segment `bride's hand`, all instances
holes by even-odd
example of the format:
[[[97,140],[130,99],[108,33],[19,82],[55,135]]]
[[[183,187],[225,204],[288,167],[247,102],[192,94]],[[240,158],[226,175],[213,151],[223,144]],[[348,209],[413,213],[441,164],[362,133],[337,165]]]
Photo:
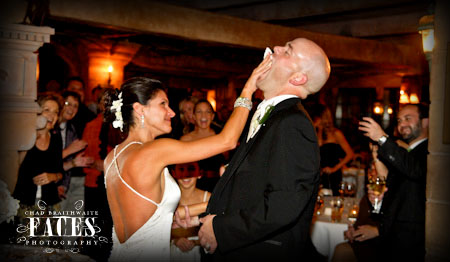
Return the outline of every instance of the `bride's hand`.
[[[254,69],[251,75],[247,81],[242,91],[241,96],[242,97],[244,97],[251,98],[252,94],[256,91],[257,87],[256,84],[257,82],[260,78],[262,76],[269,71],[272,65],[272,60],[270,55],[269,55]]]

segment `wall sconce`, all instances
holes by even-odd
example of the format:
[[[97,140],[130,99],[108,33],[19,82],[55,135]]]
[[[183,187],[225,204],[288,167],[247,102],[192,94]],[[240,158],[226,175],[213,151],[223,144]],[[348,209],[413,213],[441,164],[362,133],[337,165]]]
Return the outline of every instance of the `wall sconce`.
[[[207,99],[210,103],[214,110],[215,112],[216,110],[216,101],[215,96],[216,98],[216,91],[214,90],[208,90],[207,93]]]
[[[409,98],[410,102],[410,103],[414,104],[418,104],[419,103],[419,99],[416,93],[412,93]]]
[[[111,77],[113,70],[113,66],[111,65],[109,65],[107,72],[108,70],[108,87],[111,86]]]
[[[410,103],[410,100],[408,95],[404,90],[400,90],[400,98],[399,103],[402,104],[406,104]]]
[[[379,102],[375,102],[374,105],[373,110],[374,114],[380,115],[383,114],[384,110],[383,105]]]
[[[422,37],[423,50],[427,60],[430,61],[435,42],[434,39],[434,15],[427,15],[427,16],[420,17],[418,30]]]
[[[393,110],[391,106],[389,106],[387,110],[388,114],[391,115],[393,114]]]

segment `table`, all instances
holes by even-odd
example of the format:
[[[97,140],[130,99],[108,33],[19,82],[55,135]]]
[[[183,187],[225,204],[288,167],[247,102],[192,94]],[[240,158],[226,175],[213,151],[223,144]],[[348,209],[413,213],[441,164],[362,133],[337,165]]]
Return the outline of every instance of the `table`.
[[[322,211],[320,215],[315,215],[311,227],[311,239],[318,252],[327,257],[329,262],[332,259],[336,245],[340,243],[345,241],[344,236],[344,232],[348,227],[348,222],[347,215],[353,204],[357,203],[356,198],[350,198],[346,197],[348,198],[344,198],[344,208],[342,216],[340,222],[331,222],[331,218],[329,214],[324,214],[327,213]],[[331,207],[330,204],[332,197],[324,197],[324,207],[321,209],[324,210]]]

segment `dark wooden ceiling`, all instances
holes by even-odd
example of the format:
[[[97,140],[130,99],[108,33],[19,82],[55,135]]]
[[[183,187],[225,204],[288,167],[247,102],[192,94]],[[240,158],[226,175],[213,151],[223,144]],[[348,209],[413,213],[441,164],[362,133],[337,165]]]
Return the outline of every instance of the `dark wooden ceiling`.
[[[165,0],[161,2],[222,15],[230,16],[321,33],[351,37],[359,39],[368,39],[411,47],[415,55],[419,55],[418,68],[427,68],[426,60],[421,53],[420,36],[417,31],[418,19],[427,14],[433,2],[429,0],[416,1],[412,0],[376,0],[359,1],[355,0],[341,1],[326,0],[304,1],[275,1],[235,0],[185,1]],[[55,29],[56,33],[51,39],[56,43],[64,43],[81,39],[94,43],[102,41],[112,43],[127,42],[139,44],[141,48],[127,69],[143,72],[149,70],[159,73],[180,76],[191,76],[216,79],[225,78],[231,75],[241,77],[248,75],[261,58],[261,49],[259,48],[192,39],[181,36],[161,33],[150,33],[138,29],[122,28],[106,24],[95,23],[51,15],[44,22]],[[370,63],[331,57],[333,77],[341,79],[384,76],[388,75],[400,77],[411,73],[411,68],[405,65],[395,65],[383,63]],[[425,74],[428,70],[417,71],[413,73]],[[364,49],[364,45],[357,48]]]

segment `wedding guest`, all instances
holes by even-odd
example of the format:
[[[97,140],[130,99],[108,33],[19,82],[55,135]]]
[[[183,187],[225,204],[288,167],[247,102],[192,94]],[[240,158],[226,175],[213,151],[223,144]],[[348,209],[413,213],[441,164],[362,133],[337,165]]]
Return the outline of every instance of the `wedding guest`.
[[[104,88],[103,88],[99,85],[98,85],[92,89],[91,92],[91,98],[89,102],[87,103],[86,103],[89,110],[90,110],[97,115],[99,115],[98,114],[100,110],[99,106],[98,101],[101,100],[101,96],[102,96],[104,92]]]
[[[359,203],[359,213],[356,221],[354,225],[349,224],[347,229],[344,233],[344,238],[349,241],[340,244],[336,246],[332,261],[335,262],[368,261],[366,262],[374,261],[372,262],[378,261],[376,253],[380,241],[378,232],[379,220],[371,212],[371,204],[366,193],[361,199]]]
[[[194,109],[195,105],[198,100],[198,98],[191,96],[180,101],[179,105],[180,117],[181,121],[183,124],[183,134],[186,134],[190,132],[194,129],[195,125],[194,113]]]
[[[81,135],[77,133],[73,120],[78,111],[79,106],[81,101],[78,93],[70,91],[65,91],[62,95],[64,102],[59,119],[59,124],[55,129],[59,131],[62,139],[62,144],[63,152],[62,152],[64,172],[64,177],[62,182],[58,189],[61,197],[66,199],[62,203],[62,208],[65,210],[74,210],[75,203],[80,200],[84,200],[84,175],[82,167],[90,166],[93,162],[92,157],[86,156],[83,151],[87,145],[86,141],[80,139]]]
[[[215,135],[217,133],[211,128],[211,124],[214,118],[215,114],[214,110],[211,104],[205,99],[201,99],[195,104],[194,111],[195,129],[191,132],[185,135],[180,138],[181,141],[192,141],[211,136]],[[205,159],[199,161],[199,166],[203,173],[202,177],[198,182],[198,188],[212,192],[215,185],[220,177],[219,173],[220,167],[224,164],[225,160],[223,154],[219,154],[212,157]]]
[[[173,214],[178,204],[180,196],[180,189],[168,171],[167,166],[173,164],[185,163],[200,160],[234,148],[246,122],[251,106],[251,96],[256,89],[255,81],[271,67],[267,58],[254,71],[241,93],[241,97],[237,99],[235,110],[221,133],[216,135],[193,141],[187,142],[167,138],[155,139],[157,137],[171,132],[171,119],[175,114],[169,106],[169,101],[160,81],[143,77],[132,78],[124,82],[119,90],[105,93],[105,119],[113,123],[114,127],[119,128],[128,135],[124,142],[116,146],[113,151],[109,153],[104,162],[105,172],[105,182],[108,200],[113,220],[113,248],[110,260],[114,261],[147,260],[157,260],[168,261],[170,256],[170,235],[173,219]]]
[[[177,181],[181,191],[181,196],[179,206],[188,206],[200,203],[206,203],[208,201],[211,194],[207,191],[201,190],[196,187],[196,183],[201,176],[200,168],[198,162],[190,162],[192,163],[178,164],[174,166],[172,174]],[[188,228],[189,229],[180,228],[172,230],[171,261],[200,261],[201,257],[200,252],[200,248],[198,240],[194,240],[197,236],[198,227]],[[194,239],[188,239],[188,237],[192,238]]]
[[[342,169],[347,163],[353,159],[354,153],[343,133],[338,128],[334,127],[333,118],[329,109],[325,106],[321,104],[317,104],[310,112],[313,114],[312,118],[314,122],[314,126],[316,130],[320,148],[321,164],[321,183],[323,187],[332,189],[333,195],[338,196],[339,194],[339,185],[342,180]]]
[[[425,257],[425,203],[428,145],[428,106],[424,104],[408,104],[401,108],[397,116],[397,129],[402,138],[408,145],[407,150],[398,144],[395,139],[388,136],[378,123],[371,118],[364,117],[360,124],[359,130],[363,131],[371,140],[378,143],[377,157],[389,169],[386,184],[387,190],[386,194],[376,195],[369,189],[369,198],[372,203],[377,199],[382,200],[381,211],[381,224],[378,230],[382,240],[380,250],[377,254],[382,260],[397,261],[401,260],[410,261],[424,261]]]
[[[85,210],[90,211],[96,211],[96,223],[102,230],[96,235],[99,237],[104,237],[110,241],[107,242],[99,242],[99,244],[95,246],[85,246],[83,253],[98,261],[106,261],[110,254],[112,245],[111,241],[112,237],[112,219],[107,200],[103,172],[103,163],[105,155],[100,155],[100,146],[102,142],[101,132],[103,124],[103,95],[106,89],[102,89],[97,98],[97,104],[98,113],[96,118],[86,124],[82,138],[88,144],[84,151],[84,154],[92,158],[93,162],[91,166],[83,168],[85,175],[84,190]]]
[[[357,220],[353,225],[349,224],[348,229],[344,233],[344,238],[349,241],[340,244],[336,246],[332,261],[334,262],[355,261],[364,261],[373,262],[378,261],[377,250],[380,245],[379,228],[382,214],[374,213],[372,211],[372,205],[366,193],[361,199],[359,203],[359,210]],[[372,181],[378,177],[384,180],[387,178],[388,172],[387,167],[378,158],[378,146],[371,143],[369,145],[372,157],[372,162],[367,175]]]
[[[75,76],[68,79],[67,84],[65,90],[68,91],[72,91],[78,93],[80,97],[80,102],[79,106],[78,111],[73,120],[74,125],[78,134],[83,134],[84,128],[87,122],[93,120],[97,115],[89,109],[85,103],[85,85],[84,81],[81,77]]]
[[[61,200],[58,194],[58,182],[63,178],[63,167],[61,137],[58,133],[52,132],[58,120],[58,116],[61,108],[60,104],[62,99],[59,95],[51,93],[44,93],[39,95],[37,101],[42,111],[40,114],[47,120],[44,127],[36,131],[36,140],[34,145],[31,149],[27,151],[25,157],[20,166],[17,183],[12,196],[20,201],[20,208],[18,211],[19,220],[27,220],[26,211],[40,210],[36,206],[38,199],[45,202],[44,206],[49,210],[60,210],[59,204]]]

